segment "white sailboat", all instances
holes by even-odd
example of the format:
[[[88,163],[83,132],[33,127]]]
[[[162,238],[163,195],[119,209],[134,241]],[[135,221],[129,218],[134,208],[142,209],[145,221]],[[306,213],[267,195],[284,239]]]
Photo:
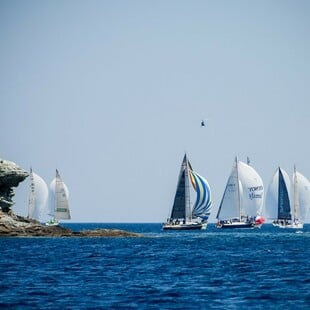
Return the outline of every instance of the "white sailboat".
[[[179,175],[176,192],[172,209],[171,214],[166,223],[163,224],[163,230],[188,230],[205,229],[207,226],[207,221],[210,214],[212,204],[210,187],[207,180],[193,170],[190,163],[185,153],[182,163]],[[196,194],[196,202],[192,205],[190,200],[191,192],[191,185]]]
[[[303,228],[303,223],[301,219],[310,208],[310,184],[309,180],[296,170],[294,166],[292,194],[293,196],[292,200],[290,195],[291,183],[288,175],[283,169],[279,167],[274,174],[268,189],[266,203],[268,210],[272,209],[276,209],[276,214],[273,215],[274,218],[273,225],[277,227],[299,229]]]
[[[32,167],[30,170],[30,189],[28,207],[28,218],[37,220],[38,221],[42,221],[46,209],[48,198],[48,188],[46,183],[39,175],[32,171]]]
[[[68,198],[68,190],[64,182],[63,182],[57,169],[56,170],[56,175],[55,179],[51,182],[50,186],[51,192],[53,195],[53,208],[52,212],[53,217],[50,221],[46,222],[46,225],[51,226],[55,226],[59,225],[59,220],[63,219],[66,220],[71,219],[70,211],[69,207]]]
[[[295,169],[296,170],[295,175],[296,173],[296,184],[297,182],[296,190],[298,190],[298,206],[296,214],[296,218],[299,217],[300,221],[307,219],[310,211],[310,183],[309,179]]]
[[[264,189],[263,182],[261,178],[254,168],[237,159],[236,156],[233,168],[227,182],[223,196],[216,217],[218,221],[216,225],[217,228],[250,228],[261,227],[265,220],[261,215],[263,203]]]

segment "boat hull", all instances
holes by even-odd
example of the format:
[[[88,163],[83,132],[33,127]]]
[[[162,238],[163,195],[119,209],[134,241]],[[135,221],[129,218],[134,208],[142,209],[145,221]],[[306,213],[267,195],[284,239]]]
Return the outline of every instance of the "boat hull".
[[[273,222],[273,226],[278,227],[282,229],[303,229],[303,223],[298,223],[284,224],[286,223],[282,224],[281,223],[279,224],[274,224]]]
[[[176,224],[171,224],[167,223],[162,226],[163,230],[197,230],[206,229],[206,224],[198,223],[194,223]]]
[[[59,222],[54,220],[49,220],[51,221],[46,222],[45,225],[48,226],[59,226]]]
[[[246,229],[261,228],[261,227],[265,221],[265,219],[261,216],[252,217],[246,216],[247,217],[242,216],[241,219],[237,218],[228,219],[220,220],[216,223],[216,227],[218,228],[229,229]]]
[[[256,224],[252,222],[246,223],[248,222],[240,222],[226,223],[222,223],[220,222],[216,224],[216,228],[223,229],[248,229],[259,228],[263,225],[261,224]]]

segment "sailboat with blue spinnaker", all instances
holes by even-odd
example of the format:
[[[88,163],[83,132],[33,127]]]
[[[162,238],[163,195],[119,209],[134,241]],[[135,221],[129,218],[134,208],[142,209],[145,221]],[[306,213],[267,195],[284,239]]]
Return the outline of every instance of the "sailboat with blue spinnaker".
[[[206,179],[194,171],[188,159],[186,153],[184,156],[179,174],[176,192],[170,216],[163,225],[163,230],[193,230],[206,229],[208,218],[210,214],[212,203],[210,187]],[[191,194],[193,190],[196,194],[196,201],[192,206],[191,202]]]

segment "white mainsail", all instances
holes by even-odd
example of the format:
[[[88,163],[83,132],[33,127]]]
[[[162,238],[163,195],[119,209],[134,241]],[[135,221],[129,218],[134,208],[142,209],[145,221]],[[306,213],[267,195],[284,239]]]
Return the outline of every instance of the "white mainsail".
[[[263,204],[264,190],[263,181],[255,169],[236,158],[233,168],[227,182],[217,215],[216,219],[226,219],[237,218],[241,219],[242,216],[250,216],[255,217],[261,214]]]
[[[30,173],[30,182],[31,180],[30,189],[29,199],[28,210],[28,217],[42,222],[42,218],[46,210],[48,198],[48,188],[46,183],[38,174],[34,173],[31,168]]]
[[[294,166],[293,181],[293,188],[294,200],[293,204],[294,208],[293,209],[293,217],[292,217],[295,222],[299,222],[300,212],[299,196],[299,192],[298,185],[299,182],[296,171],[296,166]]]
[[[58,171],[57,169],[56,172],[56,176],[53,180],[50,185],[51,197],[51,209],[52,207],[51,213],[56,221],[60,220],[61,219],[71,219],[70,211],[68,202],[69,194],[68,188],[62,180]]]
[[[219,209],[217,215],[216,219],[223,218],[223,219],[230,218],[239,217],[240,212],[239,211],[240,202],[239,195],[239,186],[241,189],[238,179],[237,163],[235,163],[228,179]]]

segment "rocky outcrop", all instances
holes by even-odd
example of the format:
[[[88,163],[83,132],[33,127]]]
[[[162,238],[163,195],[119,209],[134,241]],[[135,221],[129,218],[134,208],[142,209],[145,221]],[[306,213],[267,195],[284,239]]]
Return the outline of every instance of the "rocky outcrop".
[[[26,171],[19,167],[13,162],[1,159],[0,160],[0,209],[5,212],[9,211],[14,203],[13,198],[15,194],[13,188],[18,186],[20,182],[24,181],[27,177],[29,175]]]
[[[61,226],[47,226],[42,224],[37,221],[16,215],[11,211],[7,213],[0,211],[0,237],[67,237],[137,237],[141,236],[140,234],[114,229],[106,229],[84,230],[77,232]]]
[[[136,237],[141,236],[138,234],[121,230],[107,229],[85,230],[78,232],[73,231],[67,228],[60,226],[46,226],[35,220],[26,218],[21,216],[15,215],[11,209],[12,205],[14,205],[13,199],[14,193],[13,187],[17,187],[19,183],[25,180],[29,175],[26,171],[19,167],[13,162],[0,159],[0,237],[29,237],[42,236],[59,237]]]

